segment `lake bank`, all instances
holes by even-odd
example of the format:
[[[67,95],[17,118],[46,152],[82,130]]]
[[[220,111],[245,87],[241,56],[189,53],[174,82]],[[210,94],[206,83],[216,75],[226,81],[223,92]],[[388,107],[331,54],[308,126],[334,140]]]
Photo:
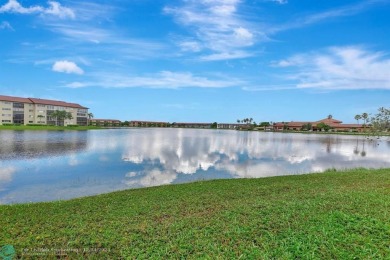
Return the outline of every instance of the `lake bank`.
[[[354,258],[385,258],[389,256],[390,226],[389,222],[390,202],[390,169],[371,170],[355,169],[355,170],[304,175],[251,179],[219,180],[122,191],[97,196],[57,202],[0,206],[3,231],[0,235],[0,242],[14,246],[19,257],[29,257],[40,251],[42,256],[50,255],[49,249],[61,249],[63,254],[73,258],[87,257],[110,258],[197,258],[201,257],[218,258],[338,258],[346,259]]]

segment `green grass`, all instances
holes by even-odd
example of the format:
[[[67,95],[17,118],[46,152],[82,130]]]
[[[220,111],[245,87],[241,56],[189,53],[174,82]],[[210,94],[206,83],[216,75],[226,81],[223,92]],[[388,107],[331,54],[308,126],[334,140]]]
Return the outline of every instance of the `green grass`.
[[[390,169],[372,170],[356,169],[342,172],[330,171],[319,174],[252,179],[219,180],[123,191],[91,197],[48,203],[27,204],[0,206],[0,245],[10,244],[14,246],[19,257],[29,258],[45,257],[54,258],[56,249],[68,250],[63,254],[72,259],[154,259],[158,258],[263,259],[390,259]]]
[[[24,125],[0,125],[0,131],[3,130],[51,130],[55,131],[74,130],[85,130],[98,129],[102,129],[101,127],[93,126],[58,126],[44,125],[40,126],[36,125],[32,126]]]

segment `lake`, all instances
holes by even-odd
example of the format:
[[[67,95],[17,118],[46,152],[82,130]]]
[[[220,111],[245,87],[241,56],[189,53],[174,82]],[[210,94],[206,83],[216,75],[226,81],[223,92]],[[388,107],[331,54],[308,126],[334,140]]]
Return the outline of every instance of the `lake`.
[[[0,131],[0,204],[59,200],[104,193],[118,190],[224,178],[251,178],[320,172],[330,168],[340,169],[361,167],[372,168],[390,167],[390,141],[388,137],[369,139],[363,136],[312,134],[295,134],[264,132],[247,132],[228,130],[215,130],[156,128],[136,128],[132,129],[121,129],[78,131]]]

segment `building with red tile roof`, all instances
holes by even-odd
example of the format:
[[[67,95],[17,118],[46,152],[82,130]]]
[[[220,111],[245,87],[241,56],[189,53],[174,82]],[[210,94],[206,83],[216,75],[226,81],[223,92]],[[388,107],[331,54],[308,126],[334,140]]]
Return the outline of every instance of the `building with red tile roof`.
[[[89,124],[95,126],[119,126],[121,125],[121,121],[120,120],[112,119],[96,119],[94,118],[89,120]]]
[[[274,131],[292,130],[295,131],[303,130],[314,131],[322,131],[323,129],[319,128],[324,124],[329,126],[330,130],[335,131],[363,132],[365,129],[369,127],[362,124],[342,124],[342,121],[334,119],[330,117],[316,121],[308,121],[302,122],[304,121],[278,122],[273,124]],[[310,127],[310,129],[306,128]]]
[[[44,99],[34,98],[29,98],[8,96],[0,95],[0,125],[5,124],[21,124],[26,125],[30,124],[55,125],[88,125],[88,108],[75,103],[70,103],[62,101]],[[69,112],[72,118],[58,120],[58,118],[51,116],[56,110]]]

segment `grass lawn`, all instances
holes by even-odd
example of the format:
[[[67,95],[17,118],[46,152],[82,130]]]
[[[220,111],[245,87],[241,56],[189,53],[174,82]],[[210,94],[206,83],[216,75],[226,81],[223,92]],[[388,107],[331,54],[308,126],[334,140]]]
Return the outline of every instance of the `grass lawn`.
[[[56,131],[71,130],[83,130],[98,129],[102,129],[101,127],[93,126],[58,126],[44,125],[40,126],[34,125],[35,126],[21,125],[0,125],[0,130],[52,130]]]
[[[27,204],[0,206],[0,245],[13,245],[19,258],[55,258],[55,253],[73,259],[91,258],[95,259],[190,258],[229,259],[284,259],[288,258],[317,259],[390,259],[390,169],[375,170],[355,169],[355,170],[306,175],[251,179],[219,180],[123,191],[91,197],[48,203]]]

